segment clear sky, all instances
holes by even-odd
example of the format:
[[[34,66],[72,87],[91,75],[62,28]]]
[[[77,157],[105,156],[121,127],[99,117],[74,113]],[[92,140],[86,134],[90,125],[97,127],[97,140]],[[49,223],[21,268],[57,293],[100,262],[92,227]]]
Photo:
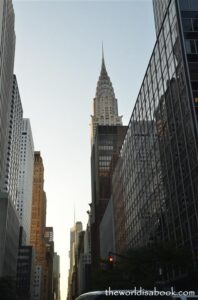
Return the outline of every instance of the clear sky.
[[[62,300],[66,299],[68,269],[69,265],[68,255],[69,247],[70,229],[74,222],[74,205],[76,213],[76,221],[82,221],[85,227],[87,220],[88,205],[91,201],[90,156],[90,134],[89,130],[90,114],[92,114],[92,104],[101,67],[102,45],[103,40],[106,66],[118,100],[119,114],[123,116],[124,125],[128,123],[155,41],[154,22],[151,0],[107,1],[103,0],[97,1],[65,1],[49,1],[13,0],[15,13],[16,48],[15,59],[15,73],[17,77],[24,111],[24,117],[30,118],[32,127],[35,149],[40,151],[43,158],[45,170],[45,190],[47,194],[47,225],[54,227],[55,250],[61,257],[61,288]]]

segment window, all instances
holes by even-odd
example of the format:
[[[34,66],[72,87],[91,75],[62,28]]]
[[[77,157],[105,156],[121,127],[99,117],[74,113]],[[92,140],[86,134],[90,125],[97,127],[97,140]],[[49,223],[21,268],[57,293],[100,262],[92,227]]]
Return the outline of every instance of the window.
[[[193,40],[185,40],[185,43],[187,54],[191,54],[196,53],[195,41]]]
[[[184,31],[192,31],[193,30],[192,26],[191,19],[183,19],[182,24],[183,22],[183,27]]]

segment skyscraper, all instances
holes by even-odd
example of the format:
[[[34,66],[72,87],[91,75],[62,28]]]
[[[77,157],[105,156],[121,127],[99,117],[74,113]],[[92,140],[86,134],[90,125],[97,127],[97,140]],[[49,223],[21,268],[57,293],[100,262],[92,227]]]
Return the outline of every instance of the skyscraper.
[[[34,147],[30,121],[29,119],[23,119],[22,130],[20,138],[20,157],[19,174],[18,178],[17,197],[17,209],[21,223],[24,229],[26,236],[26,244],[29,244],[30,240],[31,217],[32,207],[32,196],[33,178],[34,156]]]
[[[118,156],[123,140],[125,136],[127,127],[122,125],[122,117],[118,115],[118,108],[113,87],[107,72],[104,60],[104,56],[102,52],[102,63],[101,70],[96,90],[96,96],[94,99],[94,114],[92,117],[92,133],[91,137],[92,141],[91,158],[91,170],[92,192],[92,197],[90,217],[91,237],[91,260],[93,273],[99,268],[100,262],[100,224],[109,200],[111,196],[111,181],[112,171],[114,167],[115,157]]]
[[[9,112],[11,100],[12,87],[13,79],[13,71],[15,48],[15,43],[14,20],[14,13],[12,4],[12,0],[2,0],[0,3],[0,84],[0,145],[0,191],[4,190],[5,173],[6,163],[7,146],[9,123]]]
[[[118,116],[118,106],[113,87],[107,72],[105,64],[104,55],[103,50],[102,52],[102,63],[101,70],[98,82],[97,84],[96,93],[93,104],[93,114],[91,117],[91,141],[93,144],[96,131],[97,124],[98,125],[110,125],[108,126],[117,125],[122,125],[122,116]]]
[[[34,165],[33,182],[32,205],[31,227],[30,242],[31,245],[34,246],[35,252],[35,260],[36,266],[40,266],[37,269],[41,275],[41,281],[42,291],[46,291],[46,276],[45,272],[46,268],[46,245],[45,241],[44,236],[46,221],[46,196],[44,190],[44,170],[43,161],[40,152],[36,151],[34,154]],[[40,300],[44,300],[47,295],[43,293]]]
[[[16,208],[17,196],[17,188],[19,172],[20,150],[20,146],[22,129],[23,115],[23,111],[19,91],[16,77],[14,74],[13,78],[12,93],[11,101],[9,109],[9,130],[7,148],[6,165],[5,172],[4,187],[4,191],[9,193],[10,198],[13,202]]]

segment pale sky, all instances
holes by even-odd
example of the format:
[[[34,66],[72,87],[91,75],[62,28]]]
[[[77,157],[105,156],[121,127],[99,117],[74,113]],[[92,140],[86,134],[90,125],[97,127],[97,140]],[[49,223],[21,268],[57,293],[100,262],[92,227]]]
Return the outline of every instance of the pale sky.
[[[127,125],[144,76],[155,41],[154,22],[151,0],[107,1],[74,1],[59,0],[49,1],[13,0],[15,13],[16,48],[15,59],[15,71],[18,81],[24,113],[24,117],[30,118],[35,146],[35,150],[41,151],[45,169],[45,189],[47,196],[47,226],[54,226],[54,233],[55,249],[61,257],[61,290],[62,300],[66,299],[69,262],[68,258],[70,230],[74,222],[74,205],[75,209],[76,221],[82,221],[85,229],[87,221],[87,212],[91,199],[90,154],[91,154],[89,124],[92,111],[92,104],[101,67],[102,45],[103,40],[106,66],[109,75],[111,79],[118,102],[119,114],[123,116],[124,125]]]

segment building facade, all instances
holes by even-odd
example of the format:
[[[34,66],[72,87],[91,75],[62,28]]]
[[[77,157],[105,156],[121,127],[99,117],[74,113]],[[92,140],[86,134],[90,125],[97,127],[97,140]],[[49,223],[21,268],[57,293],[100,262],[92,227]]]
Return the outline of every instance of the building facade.
[[[7,147],[9,130],[9,118],[12,88],[13,78],[14,55],[15,53],[15,43],[14,20],[14,14],[12,2],[11,0],[2,0],[0,4],[0,66],[0,191],[4,191],[4,187],[5,175]]]
[[[100,256],[102,260],[107,260],[108,256],[109,256],[109,252],[115,252],[115,227],[114,210],[112,198],[109,201],[106,209],[100,224],[100,228],[99,232],[100,236]]]
[[[7,193],[0,193],[0,241],[1,239],[0,248],[0,277],[10,277],[15,280],[17,273],[17,258],[19,238],[19,221],[17,213],[15,207],[13,203],[10,199]]]
[[[20,299],[21,300],[32,300],[33,298],[33,289],[34,271],[35,257],[34,250],[32,246],[27,246],[23,244],[23,229],[24,228],[20,227],[19,246],[18,251],[17,268],[17,272],[16,289],[17,295]]]
[[[21,136],[20,137],[20,155],[19,172],[17,190],[17,202],[16,206],[18,211],[21,224],[23,226],[26,236],[26,244],[29,244],[30,240],[31,217],[32,209],[32,198],[33,178],[34,156],[34,147],[30,121],[29,119],[24,118],[23,120]]]
[[[9,130],[8,134],[7,153],[5,172],[4,191],[9,193],[9,197],[16,207],[17,201],[17,188],[19,172],[20,150],[20,146],[22,129],[23,115],[23,111],[19,91],[16,77],[14,74],[13,79],[11,101],[9,111]]]
[[[121,194],[123,199],[125,216],[126,242],[127,249],[145,245],[152,241],[173,241],[178,248],[187,248],[190,252],[193,260],[194,268],[197,264],[198,236],[198,136],[197,109],[197,66],[198,58],[196,44],[198,15],[197,10],[197,1],[181,1],[171,0],[169,1],[153,1],[154,7],[157,35],[157,40],[147,68],[129,124],[128,130],[121,150],[119,167],[116,176],[122,178],[124,188]],[[184,274],[179,269],[165,275],[165,279],[179,281]]]

